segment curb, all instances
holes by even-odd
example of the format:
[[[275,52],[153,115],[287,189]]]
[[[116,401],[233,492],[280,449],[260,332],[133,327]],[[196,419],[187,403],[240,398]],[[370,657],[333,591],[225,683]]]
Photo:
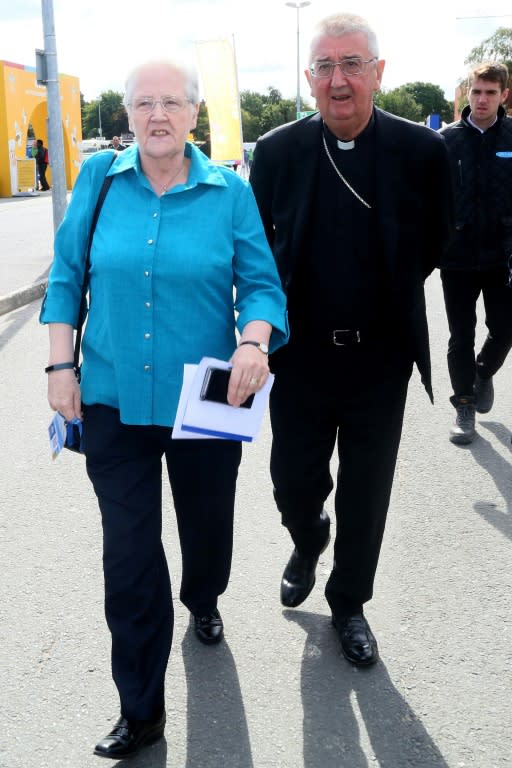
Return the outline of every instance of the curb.
[[[30,303],[35,300],[43,297],[47,287],[47,279],[22,288],[12,293],[0,298],[0,316],[20,307]]]

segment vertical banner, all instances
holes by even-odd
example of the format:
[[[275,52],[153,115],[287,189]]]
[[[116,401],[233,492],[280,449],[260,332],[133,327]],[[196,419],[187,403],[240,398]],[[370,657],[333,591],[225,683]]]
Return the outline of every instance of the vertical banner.
[[[203,87],[210,127],[211,159],[217,162],[228,163],[240,163],[242,159],[242,136],[240,107],[234,46],[228,38],[195,42],[198,64]]]

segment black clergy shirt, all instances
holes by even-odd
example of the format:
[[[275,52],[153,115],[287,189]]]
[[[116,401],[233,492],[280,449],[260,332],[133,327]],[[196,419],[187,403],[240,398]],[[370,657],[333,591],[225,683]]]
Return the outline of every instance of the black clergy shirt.
[[[334,169],[321,142],[316,187],[313,191],[311,217],[306,255],[299,267],[289,299],[289,309],[292,334],[294,327],[301,333],[324,335],[334,329],[372,329],[380,326],[389,294],[385,287],[376,228],[375,203],[375,166],[374,123],[372,119],[366,129],[356,138],[352,149],[340,149],[336,138],[324,123],[323,129],[330,155],[345,178],[353,188],[372,208],[368,208],[347,188]]]

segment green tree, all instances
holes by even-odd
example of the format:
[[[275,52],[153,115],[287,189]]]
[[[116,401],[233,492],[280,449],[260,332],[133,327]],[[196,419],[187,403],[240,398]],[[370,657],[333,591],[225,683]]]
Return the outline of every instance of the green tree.
[[[196,141],[200,142],[204,142],[207,138],[210,132],[210,128],[209,124],[208,113],[204,99],[200,104],[196,128],[194,129],[193,134]]]
[[[406,86],[400,86],[400,87],[389,91],[383,90],[376,93],[374,99],[375,105],[393,114],[415,122],[421,122],[422,118],[422,108],[416,101],[412,95],[407,91]]]
[[[465,61],[465,65],[474,65],[484,61],[499,61],[505,63],[508,67],[512,75],[512,28],[500,27],[493,35],[471,50]]]
[[[296,119],[296,103],[294,99],[283,99],[280,91],[272,86],[268,86],[266,94],[261,94],[251,91],[242,91],[240,95],[243,137],[245,141],[256,141],[260,135],[278,126]],[[302,102],[301,106],[304,111],[313,109],[307,102]]]
[[[421,108],[422,112],[421,119],[424,120],[431,114],[439,114],[444,122],[450,122],[453,117],[453,102],[446,101],[442,87],[426,82],[415,82],[405,84],[404,88],[414,99]]]
[[[256,115],[242,108],[241,110],[242,122],[242,132],[244,141],[256,141],[261,134],[260,125],[261,125],[260,118]]]
[[[243,90],[240,95],[241,109],[251,115],[256,116],[260,114],[264,106],[266,97],[263,95],[253,91]]]
[[[263,108],[259,122],[259,136],[278,126],[282,125],[295,119],[296,115],[296,106],[294,101],[290,100],[285,100],[278,103],[267,103]],[[249,141],[259,138],[245,139]]]
[[[271,86],[268,87],[267,103],[274,104],[279,104],[282,100],[282,96],[279,90]]]
[[[500,27],[494,34],[472,49],[465,60],[465,64],[469,66],[473,66],[485,61],[497,61],[505,64],[509,71],[509,88],[512,88],[512,28]],[[461,79],[460,84],[463,94],[463,96],[459,104],[460,111],[467,102],[467,97],[465,93],[467,82],[467,77]],[[507,105],[508,111],[512,110],[512,90],[508,96]]]
[[[128,131],[128,117],[125,109],[122,103],[124,94],[110,90],[101,93],[99,99],[84,104],[82,116],[83,124],[83,134],[84,138],[94,138],[99,136],[100,116],[101,114],[101,121],[102,135],[110,140],[113,135],[120,135]]]

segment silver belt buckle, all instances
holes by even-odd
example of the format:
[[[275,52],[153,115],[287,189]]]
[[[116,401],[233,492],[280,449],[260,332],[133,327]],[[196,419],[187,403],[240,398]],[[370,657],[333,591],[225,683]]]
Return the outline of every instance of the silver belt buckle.
[[[344,329],[335,329],[333,332],[333,341],[334,345],[339,346],[345,346],[351,343],[360,343],[360,330]],[[351,338],[347,341],[337,341],[337,334],[353,334],[356,338]]]

